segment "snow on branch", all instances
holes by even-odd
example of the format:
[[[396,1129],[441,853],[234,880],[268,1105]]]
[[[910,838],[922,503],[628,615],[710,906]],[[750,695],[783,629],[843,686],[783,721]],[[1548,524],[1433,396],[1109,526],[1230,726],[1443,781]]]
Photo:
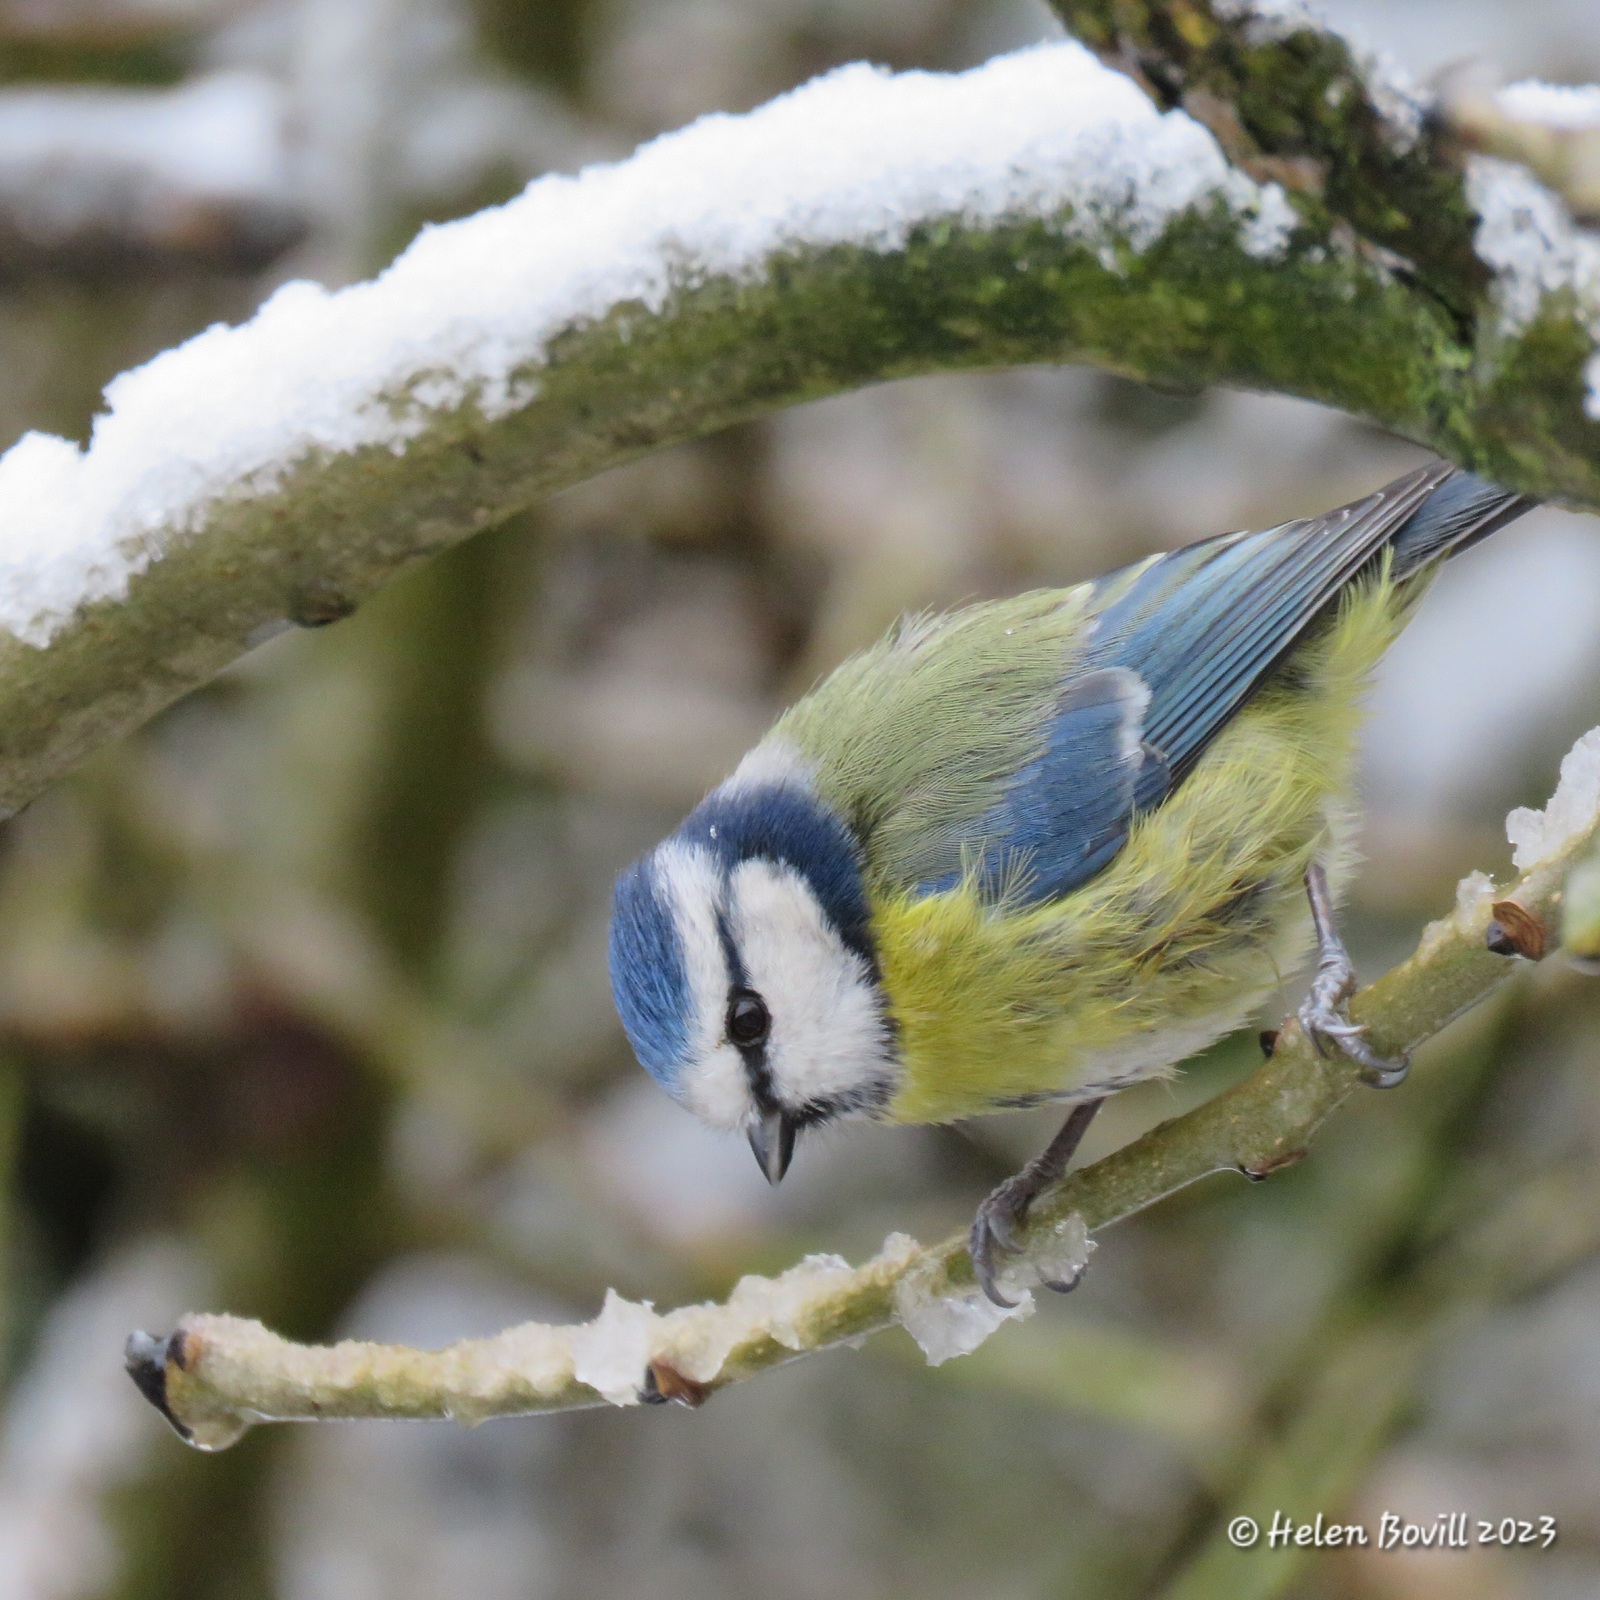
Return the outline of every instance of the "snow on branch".
[[[1534,261],[1532,313],[1508,320],[1487,287],[1465,316],[1317,201],[1292,162],[1229,158],[1230,125],[1214,104],[1172,105],[1069,41],[1005,56],[960,76],[844,68],[743,117],[711,116],[615,165],[541,179],[510,204],[424,233],[384,274],[334,294],[306,282],[285,286],[243,327],[215,328],[111,383],[88,445],[30,434],[0,460],[0,808],[8,813],[74,761],[196,685],[277,629],[337,620],[393,575],[539,497],[649,450],[782,406],[912,372],[1081,360],[1182,388],[1220,381],[1314,397],[1382,422],[1521,489],[1600,506],[1600,425],[1583,416],[1583,369],[1595,356],[1587,257],[1564,237]],[[1477,260],[1481,282],[1526,269],[1505,249],[1501,268]]]
[[[725,1301],[662,1313],[609,1292],[597,1319],[578,1325],[528,1324],[435,1351],[355,1341],[320,1347],[292,1344],[252,1321],[226,1316],[190,1315],[167,1337],[136,1333],[127,1342],[127,1367],[135,1383],[185,1440],[203,1449],[224,1449],[257,1422],[359,1417],[450,1418],[469,1424],[497,1416],[666,1399],[697,1406],[716,1390],[799,1356],[902,1325],[933,1364],[973,1350],[1004,1321],[1032,1314],[1031,1287],[1076,1275],[1094,1246],[1090,1234],[1211,1173],[1233,1170],[1260,1179],[1302,1158],[1319,1127],[1359,1086],[1355,1070],[1345,1059],[1321,1057],[1291,1021],[1265,1064],[1240,1084],[1058,1184],[1034,1203],[1025,1232],[1025,1250],[1004,1286],[1021,1299],[1010,1313],[992,1306],[975,1287],[963,1233],[929,1249],[894,1234],[875,1258],[856,1269],[837,1257],[811,1257],[776,1278],[745,1277]],[[1351,1010],[1385,1055],[1413,1049],[1502,984],[1521,956],[1537,958],[1554,945],[1565,887],[1600,838],[1600,728],[1580,739],[1563,763],[1559,786],[1544,812],[1517,810],[1506,821],[1521,876],[1502,888],[1478,872],[1461,883],[1454,912],[1426,928],[1415,954],[1356,997]]]
[[[1280,193],[1231,170],[1213,140],[1187,116],[1161,116],[1132,83],[1069,43],[1016,53],[964,75],[890,74],[862,64],[833,73],[744,117],[713,116],[644,147],[628,162],[540,180],[517,200],[453,225],[429,229],[377,280],[331,294],[304,281],[283,287],[245,327],[216,327],[111,384],[88,449],[32,434],[0,462],[0,504],[8,514],[0,625],[34,646],[45,646],[86,599],[119,598],[172,539],[202,526],[218,502],[277,489],[300,462],[375,448],[401,454],[440,416],[470,406],[491,423],[535,401],[557,337],[613,316],[660,315],[683,288],[758,281],[778,255],[846,246],[889,255],[903,249],[913,230],[943,223],[978,227],[1028,217],[1049,220],[1055,235],[1106,257],[1148,248],[1178,216],[1216,204],[1234,217],[1241,249],[1262,259],[1281,255],[1296,216]]]
[[[1502,388],[1504,376],[1521,365],[1529,331],[1538,320],[1564,325],[1572,345],[1564,380],[1574,400],[1572,443],[1592,462],[1600,446],[1600,240],[1573,227],[1573,212],[1591,219],[1600,181],[1600,90],[1527,83],[1443,106],[1386,58],[1344,39],[1297,2],[1256,0],[1050,0],[1065,22],[1107,62],[1136,75],[1159,105],[1185,109],[1208,127],[1236,166],[1259,177],[1278,177],[1292,192],[1306,222],[1341,224],[1408,280],[1425,286],[1465,324],[1485,324],[1484,299],[1502,310],[1498,328],[1489,320],[1477,348],[1484,389]],[[1463,144],[1510,160],[1465,158]]]

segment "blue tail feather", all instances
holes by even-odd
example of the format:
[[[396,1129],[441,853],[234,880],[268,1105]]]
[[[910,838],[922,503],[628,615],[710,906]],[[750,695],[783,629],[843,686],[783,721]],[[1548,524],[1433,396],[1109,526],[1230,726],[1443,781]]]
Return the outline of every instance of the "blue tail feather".
[[[1527,497],[1506,491],[1472,474],[1459,471],[1445,480],[1392,538],[1395,577],[1406,577],[1438,559],[1455,555],[1527,512],[1536,503]]]

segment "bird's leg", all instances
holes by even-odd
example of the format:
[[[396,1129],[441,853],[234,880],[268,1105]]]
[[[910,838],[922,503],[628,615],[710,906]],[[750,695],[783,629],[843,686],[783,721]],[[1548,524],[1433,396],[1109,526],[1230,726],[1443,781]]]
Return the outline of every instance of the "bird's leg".
[[[1015,1304],[1000,1293],[995,1280],[1005,1257],[1015,1254],[1022,1248],[1016,1231],[1025,1220],[1031,1203],[1041,1192],[1063,1176],[1087,1128],[1103,1101],[1103,1097],[1076,1104],[1049,1145],[1019,1172],[995,1188],[979,1207],[969,1233],[969,1251],[977,1279],[989,1301],[1008,1310]],[[1049,1282],[1043,1286],[1065,1293],[1076,1286],[1079,1274],[1069,1281]]]
[[[1306,869],[1305,884],[1317,937],[1318,963],[1308,994],[1298,1010],[1298,1021],[1319,1053],[1325,1056],[1336,1048],[1356,1064],[1363,1081],[1376,1088],[1391,1088],[1402,1082],[1410,1070],[1408,1055],[1392,1061],[1378,1055],[1366,1041],[1364,1028],[1350,1020],[1346,1004],[1356,989],[1356,972],[1337,930],[1331,898],[1323,868],[1315,861]]]

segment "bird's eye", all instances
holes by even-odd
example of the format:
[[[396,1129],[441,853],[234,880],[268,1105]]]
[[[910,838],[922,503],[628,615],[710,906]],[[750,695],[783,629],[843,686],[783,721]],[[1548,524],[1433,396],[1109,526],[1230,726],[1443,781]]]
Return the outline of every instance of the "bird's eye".
[[[728,1037],[737,1047],[750,1048],[758,1046],[766,1040],[771,1026],[770,1014],[763,1000],[756,994],[745,992],[736,995],[730,1000],[727,1011],[726,1026]]]

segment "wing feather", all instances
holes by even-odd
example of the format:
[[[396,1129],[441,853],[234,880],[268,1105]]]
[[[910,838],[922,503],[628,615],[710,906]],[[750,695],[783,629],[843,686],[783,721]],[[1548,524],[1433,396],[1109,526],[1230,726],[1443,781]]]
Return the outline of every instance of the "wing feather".
[[[1016,771],[996,804],[972,827],[965,840],[966,859],[977,864],[981,892],[1039,903],[1066,895],[1101,871],[1120,852],[1136,814],[1159,806],[1192,769],[1209,744],[1343,590],[1390,543],[1415,535],[1395,560],[1432,560],[1520,513],[1526,504],[1443,463],[1419,470],[1346,507],[1268,530],[1219,536],[1106,577],[1094,585],[1092,632],[1049,718],[1043,751]],[[951,886],[959,875],[947,874],[922,886],[929,891]],[[1435,515],[1417,513],[1444,487]]]
[[[1210,741],[1334,599],[1455,469],[1441,465],[1425,468],[1353,504],[1323,516],[1252,534],[1224,536],[1154,560],[1128,578],[1100,580],[1107,599],[1084,665],[1122,665],[1138,673],[1151,688],[1151,703],[1143,737],[1166,758],[1167,772],[1159,788],[1154,773],[1139,786],[1138,806],[1153,807],[1188,774]]]
[[[1009,896],[1028,901],[1051,899],[1061,892],[1057,885],[1084,880],[1115,856],[1125,841],[1134,810],[1135,787],[1147,759],[1160,760],[1144,746],[1140,732],[1151,694],[1136,672],[1114,666],[1075,676],[1063,689],[1052,714],[1043,751],[1013,777],[1000,801],[983,820],[981,845],[970,862],[918,887],[925,894],[953,888],[973,865],[978,870],[980,893],[991,900]]]

